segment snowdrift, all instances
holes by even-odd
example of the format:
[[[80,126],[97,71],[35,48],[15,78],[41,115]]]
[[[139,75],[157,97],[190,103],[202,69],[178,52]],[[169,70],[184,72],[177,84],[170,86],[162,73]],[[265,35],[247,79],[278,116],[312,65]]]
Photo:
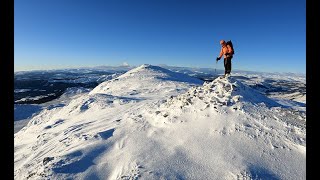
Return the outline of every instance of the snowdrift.
[[[74,99],[64,107],[59,106],[44,110],[32,119],[27,126],[15,134],[15,157],[14,161],[15,179],[167,179],[306,179],[306,133],[305,128],[306,118],[304,113],[283,107],[279,104],[231,77],[226,79],[218,78],[211,82],[207,83],[180,73],[176,73],[160,67],[148,65],[142,65],[116,78],[103,82],[90,92]]]

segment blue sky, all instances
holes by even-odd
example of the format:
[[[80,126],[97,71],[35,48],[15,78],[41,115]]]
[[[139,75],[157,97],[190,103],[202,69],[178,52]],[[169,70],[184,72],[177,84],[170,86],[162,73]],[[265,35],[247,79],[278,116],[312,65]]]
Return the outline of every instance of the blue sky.
[[[108,65],[120,65],[125,62],[131,65],[139,65],[145,63],[156,65],[161,64],[192,67],[216,67],[215,60],[220,50],[219,40],[224,39],[233,41],[236,53],[233,60],[233,69],[270,72],[292,72],[305,73],[306,65],[306,0],[231,0],[225,1],[177,0],[54,0],[14,0],[14,61],[15,71],[38,69],[48,69]],[[219,61],[217,68],[223,69],[223,62]]]

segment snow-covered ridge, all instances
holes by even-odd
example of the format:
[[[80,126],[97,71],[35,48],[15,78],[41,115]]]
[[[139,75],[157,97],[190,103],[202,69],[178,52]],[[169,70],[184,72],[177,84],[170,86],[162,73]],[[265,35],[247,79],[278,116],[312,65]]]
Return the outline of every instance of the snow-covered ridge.
[[[67,105],[44,110],[32,119],[27,126],[15,134],[15,179],[167,179],[305,179],[305,149],[306,145],[305,128],[305,114],[282,106],[251,88],[232,78],[227,79],[218,78],[208,84],[189,76],[173,72],[156,66],[143,65],[116,78],[103,82],[91,91],[71,100]]]

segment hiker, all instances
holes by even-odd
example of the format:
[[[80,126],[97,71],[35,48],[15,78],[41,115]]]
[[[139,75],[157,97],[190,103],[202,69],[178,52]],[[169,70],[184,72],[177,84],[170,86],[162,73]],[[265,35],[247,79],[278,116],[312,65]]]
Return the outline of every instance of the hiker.
[[[233,57],[234,52],[232,44],[230,46],[229,42],[232,42],[230,41],[229,40],[227,44],[224,40],[221,40],[220,43],[222,47],[220,53],[219,57],[216,58],[216,61],[219,61],[223,55],[224,57],[224,62],[225,72],[224,76],[227,77],[225,76],[230,76],[231,68],[231,60]]]

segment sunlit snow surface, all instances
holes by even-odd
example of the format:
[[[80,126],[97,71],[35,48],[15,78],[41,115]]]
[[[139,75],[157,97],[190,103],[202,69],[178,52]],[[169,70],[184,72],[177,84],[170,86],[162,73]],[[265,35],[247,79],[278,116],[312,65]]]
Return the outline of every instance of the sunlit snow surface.
[[[104,81],[93,89],[81,91],[56,100],[42,107],[38,114],[33,115],[27,125],[14,135],[14,161],[15,179],[204,179],[306,179],[306,138],[305,93],[299,89],[292,93],[280,83],[298,84],[294,88],[305,87],[305,78],[298,76],[293,76],[289,80],[277,75],[252,74],[254,75],[235,73],[229,78],[218,77],[211,81],[203,81],[182,73],[177,73],[161,67],[148,65],[142,65],[114,78]]]

